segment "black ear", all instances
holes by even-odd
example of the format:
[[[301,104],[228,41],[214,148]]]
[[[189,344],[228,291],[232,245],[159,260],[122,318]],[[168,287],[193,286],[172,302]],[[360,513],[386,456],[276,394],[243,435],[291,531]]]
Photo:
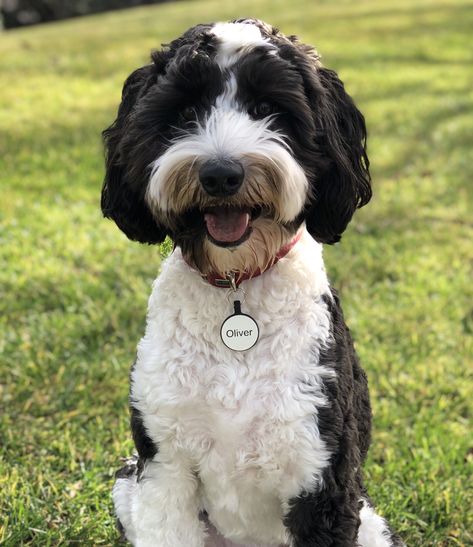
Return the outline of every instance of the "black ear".
[[[101,208],[105,217],[113,219],[121,230],[132,240],[150,244],[162,242],[166,236],[166,230],[157,223],[145,201],[145,194],[147,186],[147,180],[137,180],[129,171],[127,154],[126,137],[135,105],[151,86],[156,83],[158,71],[158,54],[154,54],[155,63],[145,66],[134,71],[125,82],[122,94],[122,99],[115,122],[103,132],[106,155],[106,170],[101,199]]]
[[[366,150],[366,130],[364,118],[349,95],[345,91],[344,86],[334,71],[318,66],[316,70],[317,92],[311,99],[315,102],[313,109],[316,132],[315,143],[319,158],[325,159],[314,173],[312,184],[312,197],[305,214],[307,230],[316,240],[325,243],[334,243],[340,240],[342,234],[356,209],[368,203],[372,195],[370,181],[369,162]]]

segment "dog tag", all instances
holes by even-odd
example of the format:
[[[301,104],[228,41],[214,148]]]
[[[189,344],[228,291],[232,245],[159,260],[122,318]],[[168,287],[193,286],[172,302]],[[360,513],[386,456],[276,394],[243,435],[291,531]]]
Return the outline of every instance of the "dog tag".
[[[227,318],[223,323],[220,331],[222,342],[230,349],[236,351],[244,351],[253,347],[257,342],[259,335],[259,329],[255,320],[250,316],[241,312],[241,304],[239,300],[234,300],[234,309],[235,313]]]

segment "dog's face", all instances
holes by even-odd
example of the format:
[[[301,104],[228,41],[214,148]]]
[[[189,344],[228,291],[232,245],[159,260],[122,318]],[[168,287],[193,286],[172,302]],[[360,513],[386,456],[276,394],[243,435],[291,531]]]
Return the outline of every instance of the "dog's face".
[[[103,133],[107,149],[107,170],[102,195],[102,210],[132,239],[148,243],[159,243],[168,234],[181,249],[186,259],[203,273],[264,268],[282,246],[290,240],[304,221],[313,238],[330,244],[339,240],[355,210],[371,198],[364,120],[334,72],[322,67],[313,49],[257,20],[243,20],[237,22],[200,25],[191,29],[164,49],[153,54],[152,63],[133,72],[125,83],[117,120]]]

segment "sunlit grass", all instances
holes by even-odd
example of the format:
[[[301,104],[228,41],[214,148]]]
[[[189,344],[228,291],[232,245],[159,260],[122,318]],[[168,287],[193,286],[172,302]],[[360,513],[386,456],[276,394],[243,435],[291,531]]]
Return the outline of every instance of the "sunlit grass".
[[[473,85],[471,34],[473,11],[469,2],[369,0],[336,2],[247,0],[236,3],[209,1],[176,3],[105,14],[0,35],[0,179],[0,515],[0,544],[12,547],[20,545],[114,545],[116,538],[109,494],[114,469],[131,448],[127,420],[127,372],[144,327],[146,303],[151,283],[159,269],[159,249],[130,243],[111,223],[100,218],[99,197],[103,168],[100,131],[113,120],[123,81],[133,68],[147,61],[149,51],[198,22],[257,15],[319,47],[325,63],[338,71],[368,119],[375,192],[373,202],[359,213],[340,245],[325,250],[330,277],[341,292],[346,315],[370,381],[374,415],[374,440],[366,470],[370,491],[380,511],[399,529],[410,546],[471,545],[473,494],[471,484],[473,450],[467,422],[471,416],[473,305],[472,267]]]

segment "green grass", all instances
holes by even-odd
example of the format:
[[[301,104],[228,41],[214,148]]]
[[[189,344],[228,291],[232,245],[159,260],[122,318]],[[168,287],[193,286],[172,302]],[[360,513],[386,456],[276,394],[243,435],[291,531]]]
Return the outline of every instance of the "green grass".
[[[245,0],[238,3],[207,0],[149,7],[12,32],[0,36],[0,178],[0,543],[5,546],[34,545],[114,545],[116,541],[110,498],[113,470],[131,449],[127,413],[127,372],[144,327],[146,299],[160,263],[159,249],[130,243],[111,222],[101,219],[98,202],[103,172],[99,132],[113,119],[124,79],[133,68],[147,61],[149,51],[198,22],[250,15],[261,17],[319,47],[326,64],[337,70],[367,117],[376,197],[355,219],[341,244],[324,251],[332,281],[341,291],[346,315],[370,381],[374,415],[374,440],[366,470],[367,482],[378,508],[403,535],[410,546],[473,545],[472,442],[467,423],[471,416],[473,305],[472,261],[473,97],[472,5],[467,1],[358,0],[333,3],[326,0]]]

